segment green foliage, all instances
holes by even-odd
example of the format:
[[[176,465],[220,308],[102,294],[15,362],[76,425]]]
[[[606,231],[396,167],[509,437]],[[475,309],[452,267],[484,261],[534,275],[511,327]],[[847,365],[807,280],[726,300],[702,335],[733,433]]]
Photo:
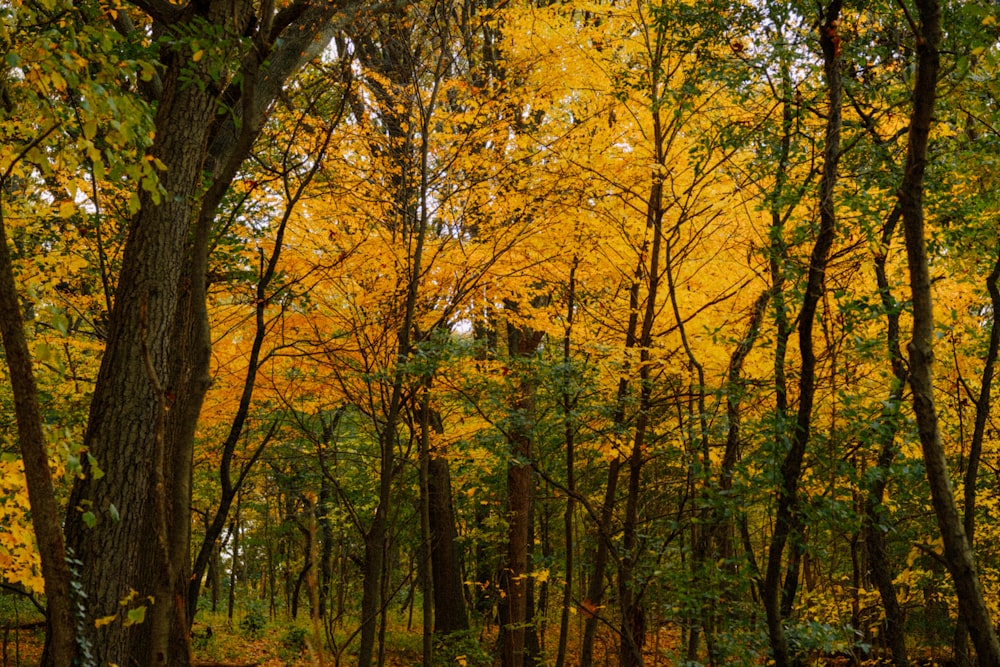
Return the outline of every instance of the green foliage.
[[[786,627],[786,635],[790,652],[799,660],[809,664],[810,659],[837,654],[846,655],[857,651],[865,656],[872,647],[860,641],[861,633],[849,626],[841,626],[815,621],[809,621]]]
[[[299,627],[291,627],[285,633],[282,638],[282,645],[287,649],[297,654],[306,649],[306,642],[309,632],[305,628]]]
[[[79,572],[83,564],[80,560],[74,557],[72,550],[68,550],[67,556],[70,572],[71,601],[74,606],[76,625],[77,647],[77,662],[80,667],[93,667],[97,664],[93,654],[93,647],[90,642],[85,631],[87,622],[87,596],[82,585]]]
[[[260,638],[263,634],[268,624],[267,617],[264,612],[264,604],[258,601],[251,601],[246,604],[239,626],[244,635],[252,639]]]
[[[488,667],[494,663],[493,657],[480,640],[477,631],[471,630],[464,632],[456,632],[436,640],[434,646],[434,665],[445,666],[463,665],[465,667]]]

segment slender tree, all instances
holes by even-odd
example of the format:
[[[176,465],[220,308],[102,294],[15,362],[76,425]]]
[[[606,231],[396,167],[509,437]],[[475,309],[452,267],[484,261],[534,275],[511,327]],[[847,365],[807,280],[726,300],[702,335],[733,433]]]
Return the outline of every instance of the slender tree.
[[[834,197],[840,151],[841,111],[840,37],[838,31],[842,2],[835,0],[823,10],[820,32],[828,99],[826,131],[823,153],[823,171],[819,189],[820,224],[810,259],[805,295],[799,319],[799,346],[802,359],[799,380],[799,403],[790,445],[782,461],[775,527],[770,543],[762,592],[772,653],[777,667],[788,667],[793,661],[784,632],[784,617],[791,604],[792,595],[784,593],[781,583],[782,561],[786,544],[800,527],[798,490],[806,448],[809,441],[815,392],[815,358],[813,338],[813,328],[817,309],[825,289],[825,272],[836,229],[836,215]]]
[[[955,501],[939,427],[933,389],[933,370],[934,322],[930,275],[924,227],[924,180],[928,162],[927,146],[932,122],[940,66],[941,8],[937,0],[917,0],[919,24],[912,24],[917,50],[917,71],[914,83],[908,140],[908,151],[899,196],[906,247],[913,308],[913,332],[909,347],[910,372],[909,378],[918,430],[937,523],[943,540],[945,561],[953,579],[959,604],[981,664],[993,667],[1000,665],[1000,646],[987,608],[972,549]]]

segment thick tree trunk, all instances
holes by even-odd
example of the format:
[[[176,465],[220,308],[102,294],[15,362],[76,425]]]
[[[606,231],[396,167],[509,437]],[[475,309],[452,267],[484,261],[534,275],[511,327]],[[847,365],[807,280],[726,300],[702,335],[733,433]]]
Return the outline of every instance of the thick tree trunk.
[[[529,464],[512,461],[508,466],[507,477],[507,506],[508,526],[506,563],[500,582],[504,594],[500,617],[502,626],[501,663],[504,667],[524,667],[525,626],[527,610],[526,579],[528,571],[528,513],[530,508],[532,484],[532,471]],[[527,438],[510,443],[519,449],[515,456],[530,455],[530,449],[526,450]]]
[[[430,507],[430,522],[435,623],[435,633],[441,635],[468,630],[469,624],[464,595],[462,575],[456,542],[457,535],[452,497],[450,473],[447,459],[432,454],[429,460],[428,482]]]
[[[162,196],[141,191],[141,207],[130,228],[109,327],[108,343],[96,383],[84,445],[105,474],[98,480],[87,465],[84,478],[75,483],[69,504],[70,508],[90,507],[98,524],[88,528],[80,511],[71,511],[67,520],[67,538],[82,563],[81,581],[88,596],[87,635],[99,664],[157,664],[163,662],[152,655],[151,622],[125,626],[121,619],[96,629],[94,620],[150,606],[149,597],[173,588],[173,583],[154,584],[169,567],[161,547],[169,542],[157,517],[157,496],[168,496],[175,486],[163,463],[174,459],[164,450],[164,423],[174,387],[169,387],[173,353],[170,344],[175,325],[184,250],[195,211],[196,190],[200,181],[207,130],[214,116],[216,100],[208,88],[183,84],[182,79],[200,68],[190,63],[190,53],[173,53],[164,80],[164,89],[156,119],[157,134],[151,154],[168,167],[161,173]],[[120,608],[132,589],[139,594]],[[169,596],[152,604],[170,605]],[[219,21],[221,16],[198,17]]]
[[[95,388],[84,445],[106,474],[98,480],[89,465],[71,493],[70,508],[87,508],[98,521],[91,529],[82,511],[71,511],[66,522],[67,540],[83,563],[81,578],[88,602],[86,636],[99,663],[186,665],[189,660],[185,614],[187,596],[191,451],[196,421],[207,384],[208,339],[204,299],[204,277],[209,229],[216,207],[263,124],[264,114],[288,77],[322,48],[335,7],[301,2],[254,20],[251,0],[210,0],[181,6],[164,3],[140,3],[163,29],[185,34],[199,25],[216,26],[227,36],[250,35],[256,45],[239,65],[241,83],[221,92],[216,86],[215,55],[206,54],[196,62],[183,40],[161,53],[163,69],[151,156],[167,167],[160,173],[160,195],[139,187],[140,208],[130,227],[110,320],[107,346]],[[124,626],[124,614],[153,606],[146,622]],[[216,114],[220,98],[238,110],[235,114]],[[96,629],[94,619],[118,615],[115,621]],[[211,179],[206,195],[201,194],[206,171]]]
[[[918,60],[904,176],[899,192],[906,243],[913,311],[913,335],[909,345],[911,386],[915,413],[933,505],[944,544],[944,557],[953,580],[960,609],[965,619],[981,665],[992,667],[1000,666],[1000,646],[985,603],[973,553],[955,502],[945,453],[939,430],[933,392],[933,359],[934,325],[929,267],[924,228],[923,199],[923,183],[927,160],[927,146],[936,94],[941,36],[941,10],[937,0],[916,0],[920,23],[917,47]]]
[[[522,375],[511,405],[512,423],[508,438],[510,449],[507,471],[507,515],[508,521],[507,556],[500,584],[505,594],[501,607],[501,664],[505,667],[522,667],[525,663],[525,625],[527,621],[527,578],[530,573],[528,562],[531,508],[533,498],[534,478],[531,465],[532,455],[532,432],[534,417],[534,381],[527,375],[531,372],[522,362],[535,353],[542,339],[542,333],[508,323],[508,348],[511,364],[518,367]]]

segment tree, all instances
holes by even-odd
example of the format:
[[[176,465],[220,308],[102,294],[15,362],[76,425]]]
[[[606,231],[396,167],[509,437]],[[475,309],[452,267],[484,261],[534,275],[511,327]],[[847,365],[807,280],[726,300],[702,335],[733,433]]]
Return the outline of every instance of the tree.
[[[76,653],[75,616],[70,590],[70,572],[49,463],[41,411],[31,358],[21,317],[22,308],[18,295],[3,217],[3,202],[0,200],[0,313],[0,333],[10,374],[15,403],[15,416],[32,514],[32,522],[39,546],[48,608],[47,620],[50,645],[49,654],[54,665],[69,665]],[[7,189],[6,182],[17,163],[17,158],[9,164],[0,180],[0,193]]]
[[[923,198],[924,176],[928,164],[927,147],[935,101],[940,66],[941,8],[935,0],[920,0],[917,4],[920,24],[912,26],[917,44],[917,74],[914,83],[908,142],[908,153],[899,195],[906,246],[913,308],[913,332],[909,346],[910,368],[909,380],[913,395],[914,408],[933,504],[944,546],[946,563],[954,581],[957,596],[979,659],[984,665],[1000,665],[1000,647],[985,601],[972,550],[955,502],[939,428],[933,388],[934,322],[924,224]]]
[[[323,49],[334,28],[333,17],[344,8],[298,1],[278,11],[270,4],[214,2],[173,5],[153,1],[135,3],[151,19],[154,34],[162,35],[158,59],[163,71],[155,88],[155,138],[146,159],[160,167],[159,182],[150,188],[137,184],[139,207],[130,225],[108,325],[107,344],[95,388],[83,447],[106,474],[99,478],[89,463],[72,491],[66,526],[67,541],[82,562],[81,581],[88,600],[86,638],[100,663],[185,664],[190,660],[187,644],[187,596],[191,459],[197,417],[208,385],[209,343],[205,305],[206,268],[215,211],[230,182],[246,156],[286,78]],[[124,12],[117,28],[129,30]]]
[[[0,254],[1,412],[0,439],[0,587],[50,593],[49,663],[190,663],[186,645],[204,575],[229,574],[229,618],[307,620],[314,655],[371,664],[393,661],[398,622],[423,631],[423,661],[645,664],[666,653],[692,663],[754,662],[770,650],[777,664],[819,661],[832,650],[907,665],[907,652],[953,647],[961,658],[970,626],[980,662],[990,665],[995,648],[983,606],[1000,582],[993,495],[1000,443],[989,413],[1000,328],[996,327],[997,13],[983,2],[945,8],[938,42],[933,2],[920,0],[921,16],[884,2],[854,8],[785,2],[505,3],[433,0],[368,12],[314,0],[107,4],[83,0],[21,0],[0,11]],[[64,512],[76,573],[65,569],[52,508]],[[930,318],[930,301],[947,306],[940,325]],[[895,294],[912,269],[911,301]],[[907,226],[908,264],[896,247]],[[558,617],[560,643],[545,641]]]
[[[841,109],[840,52],[838,26],[840,22],[841,2],[835,0],[823,9],[820,25],[820,43],[822,47],[828,99],[826,134],[823,150],[823,170],[819,188],[820,223],[809,264],[806,290],[799,318],[799,346],[802,362],[799,378],[799,404],[791,440],[781,464],[781,475],[775,529],[770,543],[762,592],[773,656],[777,667],[786,667],[792,663],[785,636],[784,620],[795,593],[781,583],[782,559],[785,546],[790,536],[800,529],[801,521],[798,515],[798,490],[805,451],[809,441],[815,392],[815,356],[812,337],[817,307],[823,295],[828,258],[836,229],[836,214],[833,196],[837,177],[837,166],[840,156]]]

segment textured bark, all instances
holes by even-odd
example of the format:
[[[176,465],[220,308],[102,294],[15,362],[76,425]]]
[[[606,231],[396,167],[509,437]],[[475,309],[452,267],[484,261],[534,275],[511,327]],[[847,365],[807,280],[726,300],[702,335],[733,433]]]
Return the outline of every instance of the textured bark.
[[[762,593],[772,654],[776,667],[789,667],[792,662],[785,635],[783,607],[790,608],[794,594],[785,593],[782,601],[782,564],[785,546],[798,528],[798,489],[805,452],[810,436],[815,387],[815,371],[816,361],[812,337],[817,309],[825,288],[825,272],[835,233],[836,219],[833,197],[840,153],[841,107],[840,46],[837,31],[841,6],[840,0],[835,0],[825,10],[820,31],[820,42],[823,54],[829,106],[823,158],[823,171],[819,191],[820,226],[810,259],[806,288],[798,327],[801,362],[799,381],[799,403],[790,446],[782,462],[774,532],[770,542]]]
[[[250,34],[256,46],[241,64],[242,85],[220,92],[211,74],[213,56],[207,55],[196,64],[182,43],[161,53],[163,72],[155,122],[156,136],[150,153],[167,167],[160,173],[161,198],[140,188],[140,208],[130,226],[110,320],[107,346],[95,388],[84,445],[106,473],[99,481],[88,473],[72,489],[66,537],[83,564],[81,580],[88,597],[87,636],[99,663],[187,665],[191,658],[187,644],[187,594],[191,457],[196,420],[207,387],[208,335],[205,305],[205,272],[209,230],[218,203],[262,126],[265,111],[289,76],[320,48],[336,7],[300,1],[275,14],[271,5],[264,2],[264,15],[254,18],[255,3],[248,0],[216,0],[179,6],[139,2],[164,29],[188,30],[207,21],[234,36]],[[96,630],[93,619],[144,606],[153,608],[146,622],[125,627],[121,619]],[[232,114],[215,114],[221,98],[237,103],[239,124]],[[90,508],[99,519],[94,529],[86,527],[78,508]],[[118,605],[132,590],[138,592],[125,609]],[[206,171],[212,179],[205,195],[200,195]]]
[[[939,50],[941,39],[941,9],[937,0],[916,0],[920,23],[917,39],[917,69],[909,131],[907,159],[899,195],[906,244],[913,313],[913,334],[909,344],[910,380],[915,414],[933,506],[943,541],[945,561],[953,580],[960,610],[968,625],[970,635],[981,666],[994,667],[1000,664],[1000,647],[985,603],[973,553],[956,504],[938,424],[933,391],[933,357],[934,325],[930,275],[924,228],[923,185],[927,161],[927,146],[935,100],[940,61]]]
[[[527,594],[528,561],[531,509],[533,499],[534,479],[531,463],[532,457],[532,430],[534,418],[534,382],[523,362],[536,352],[542,339],[542,332],[508,323],[507,332],[509,357],[511,365],[519,368],[521,374],[511,406],[512,424],[508,434],[510,453],[507,470],[507,555],[500,583],[505,595],[501,607],[501,664],[505,667],[522,667],[525,663],[525,625],[528,619]]]
[[[450,473],[447,459],[432,454],[428,463],[428,479],[434,610],[435,614],[434,634],[445,635],[466,630],[469,626],[460,564],[456,542],[457,534],[452,497]]]
[[[94,619],[119,613],[119,603],[132,589],[140,593],[128,608],[149,606],[147,596],[160,596],[164,585],[158,581],[167,566],[161,548],[168,538],[158,534],[157,497],[171,492],[153,473],[163,477],[162,461],[171,460],[162,449],[167,397],[166,382],[171,373],[171,346],[186,241],[195,212],[195,189],[199,183],[207,129],[214,115],[215,99],[206,87],[182,86],[182,73],[189,54],[172,53],[156,118],[157,136],[151,153],[168,167],[161,175],[161,184],[166,193],[159,201],[143,190],[140,210],[131,224],[109,326],[108,342],[95,388],[84,444],[106,474],[96,481],[88,468],[85,477],[74,485],[69,508],[91,507],[99,521],[92,530],[84,524],[78,511],[71,510],[67,522],[67,537],[83,564],[81,579],[88,596],[88,628],[93,628]],[[152,652],[152,622],[126,627],[119,621],[87,633],[100,664],[159,664]],[[111,519],[114,506],[122,519]]]

